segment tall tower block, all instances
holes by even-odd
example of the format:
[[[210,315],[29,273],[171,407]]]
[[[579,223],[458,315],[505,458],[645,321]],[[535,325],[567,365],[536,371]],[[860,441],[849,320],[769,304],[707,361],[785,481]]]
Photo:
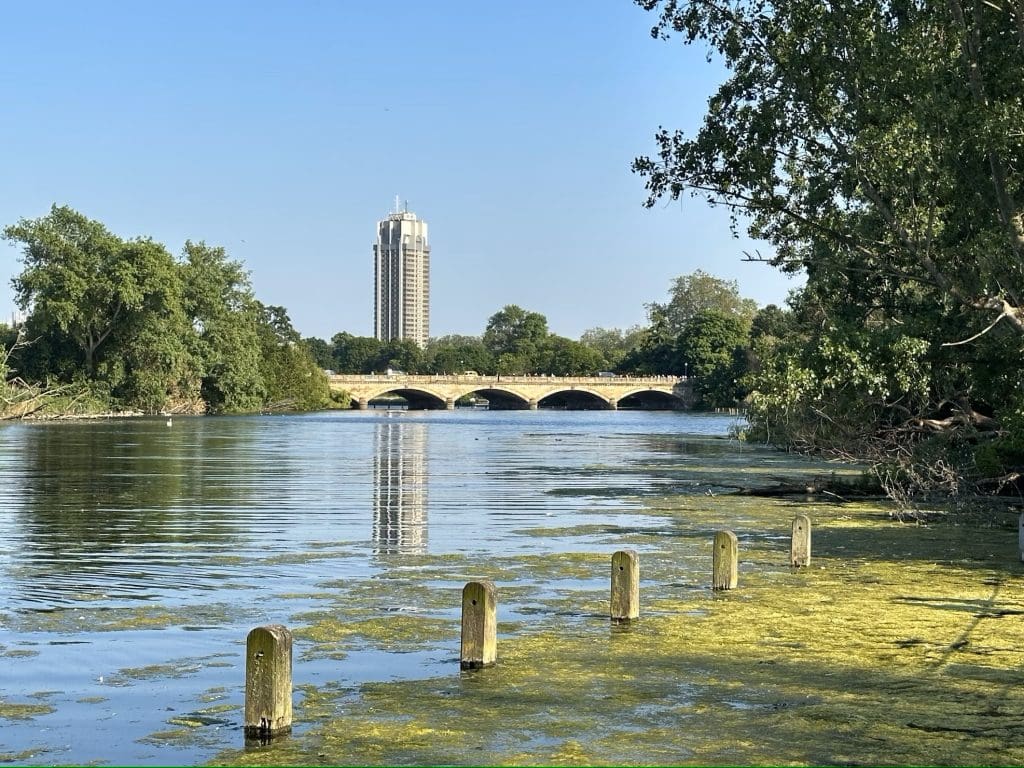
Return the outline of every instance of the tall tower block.
[[[430,252],[427,223],[407,210],[391,213],[377,224],[377,238],[374,248],[375,279],[374,334],[378,340],[411,339],[423,348],[429,337],[429,262]]]

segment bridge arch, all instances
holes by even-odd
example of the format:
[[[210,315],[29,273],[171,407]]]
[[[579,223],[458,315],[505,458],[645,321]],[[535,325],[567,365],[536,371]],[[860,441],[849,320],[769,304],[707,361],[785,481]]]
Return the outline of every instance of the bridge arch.
[[[396,385],[377,389],[353,402],[354,407],[364,408],[372,401],[387,395],[395,395],[406,400],[410,410],[438,410],[447,408],[447,402],[445,396],[424,387]]]
[[[549,391],[537,397],[535,402],[538,407],[564,407],[571,410],[603,410],[615,408],[615,399],[602,394],[590,388],[577,386],[571,387],[560,387]]]
[[[664,410],[678,409],[684,406],[684,401],[675,394],[661,389],[646,387],[639,387],[625,393],[618,398],[618,407],[623,409]]]
[[[460,397],[471,394],[480,396],[490,404],[490,408],[496,410],[518,410],[530,408],[530,398],[512,388],[492,385],[485,385],[477,388],[468,388]]]

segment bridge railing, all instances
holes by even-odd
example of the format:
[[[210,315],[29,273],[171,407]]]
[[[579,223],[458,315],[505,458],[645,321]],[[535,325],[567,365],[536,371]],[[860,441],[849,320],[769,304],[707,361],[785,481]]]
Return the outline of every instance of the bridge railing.
[[[332,374],[329,379],[378,383],[383,383],[399,381],[415,384],[442,383],[460,384],[471,383],[510,384],[542,384],[546,382],[564,384],[609,385],[618,383],[627,384],[640,384],[655,383],[663,385],[686,382],[689,377],[679,376],[633,376],[625,375],[610,377],[566,377],[539,375],[505,375],[423,374],[419,375],[403,374]]]

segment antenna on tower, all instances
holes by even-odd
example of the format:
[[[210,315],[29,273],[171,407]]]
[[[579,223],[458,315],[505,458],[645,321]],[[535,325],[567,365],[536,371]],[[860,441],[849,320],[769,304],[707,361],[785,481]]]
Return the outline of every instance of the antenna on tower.
[[[408,200],[406,200],[404,206],[404,212],[407,213],[408,213]]]
[[[400,211],[400,197],[397,193],[395,196],[395,213],[399,213]]]

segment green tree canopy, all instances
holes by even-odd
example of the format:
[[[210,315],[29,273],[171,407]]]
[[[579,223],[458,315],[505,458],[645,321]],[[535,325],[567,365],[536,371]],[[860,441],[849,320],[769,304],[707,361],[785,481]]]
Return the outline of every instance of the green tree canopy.
[[[551,333],[541,345],[536,356],[533,368],[530,372],[560,376],[591,376],[601,370],[606,361],[600,352],[582,343]]]
[[[47,216],[22,220],[4,230],[5,238],[23,244],[23,270],[13,281],[19,305],[29,313],[28,324],[37,343],[19,350],[19,364],[38,378],[85,379],[115,404],[158,411],[168,399],[188,398],[193,388],[186,338],[190,330],[182,306],[182,282],[175,260],[162,245],[144,237],[125,240],[109,232],[103,225],[66,206],[53,206]]]
[[[532,359],[548,334],[547,320],[542,314],[526,310],[516,305],[508,305],[489,318],[482,338],[485,346],[495,358],[518,359],[522,360],[528,368],[532,368]]]
[[[377,367],[381,354],[382,342],[373,337],[358,337],[346,332],[341,332],[334,335],[331,340],[333,364],[331,368],[339,373],[370,373],[384,369]]]
[[[1019,298],[1024,294],[1024,142],[1024,104],[1019,95],[1024,66],[1024,9],[1011,2],[844,1],[825,4],[811,0],[721,2],[636,0],[643,8],[660,10],[656,36],[680,31],[687,41],[704,40],[726,63],[732,74],[712,98],[702,127],[694,138],[662,130],[658,135],[659,158],[638,157],[633,167],[647,178],[650,203],[691,190],[748,216],[750,233],[775,245],[774,262],[790,269],[806,268],[812,291],[821,286],[833,296],[843,293],[883,315],[925,303],[961,314],[974,325],[1001,320],[1024,332]]]
[[[676,358],[683,363],[684,373],[697,377],[697,392],[703,405],[710,407],[728,407],[733,405],[743,396],[740,380],[745,371],[745,357],[742,353],[748,342],[748,334],[744,320],[734,315],[715,310],[703,310],[691,317],[683,327],[676,344]]]
[[[23,271],[12,281],[19,306],[34,316],[38,330],[56,329],[66,334],[80,348],[86,372],[93,373],[99,350],[115,330],[130,321],[132,314],[143,311],[149,298],[155,293],[167,293],[166,283],[173,280],[173,260],[162,246],[144,238],[126,241],[112,234],[100,223],[90,219],[68,207],[54,205],[48,215],[37,219],[22,219],[4,230],[5,239],[23,244]]]
[[[449,335],[430,340],[427,347],[427,354],[430,360],[429,364],[430,372],[438,374],[456,374],[468,370],[472,370],[482,374],[494,374],[495,366],[494,359],[480,337],[457,335]]]
[[[184,248],[185,261],[182,267],[185,286],[185,308],[195,332],[192,341],[200,375],[202,398],[212,412],[239,412],[257,410],[265,403],[267,392],[260,370],[261,346],[259,328],[262,317],[260,306],[253,294],[248,275],[241,263],[230,259],[222,247],[209,246],[202,242],[187,241]]]
[[[736,317],[748,325],[757,311],[757,305],[754,300],[741,297],[736,280],[723,280],[698,269],[692,273],[675,278],[670,289],[670,299],[666,304],[652,303],[647,306],[652,322],[663,318],[666,332],[675,335],[681,332],[686,323],[701,312],[712,311]]]
[[[13,282],[33,343],[16,346],[17,368],[38,381],[73,385],[92,402],[110,408],[228,412],[252,411],[277,404],[300,408],[319,407],[327,402],[326,381],[281,306],[264,306],[254,298],[247,272],[221,248],[187,240],[181,262],[174,259],[163,245],[143,236],[125,240],[71,208],[54,205],[46,217],[22,220],[4,230],[4,238],[23,244],[24,268]]]
[[[306,346],[300,342],[300,336],[293,326],[285,308],[278,306],[268,306],[257,302],[259,316],[258,333],[260,344],[259,368],[261,380],[266,391],[265,407],[272,410],[311,410],[325,408],[331,400],[327,379]]]
[[[806,286],[798,298],[803,344],[777,356],[760,378],[753,418],[780,424],[788,417],[818,412],[820,430],[805,422],[804,437],[849,447],[854,429],[869,437],[887,424],[906,437],[952,402],[971,428],[979,423],[973,408],[1011,414],[1021,411],[1021,355],[1024,338],[1024,100],[1024,5],[1003,0],[893,0],[821,2],[814,0],[636,0],[659,17],[652,34],[706,44],[729,68],[729,78],[719,87],[695,136],[666,130],[657,133],[657,157],[638,157],[633,168],[647,179],[648,204],[688,193],[702,195],[744,219],[749,234],[773,246],[772,262],[786,270],[806,273]]]
[[[332,357],[330,343],[320,338],[314,337],[307,337],[302,340],[313,358],[322,369],[333,369],[334,361]]]
[[[373,371],[382,372],[388,369],[397,370],[412,374],[421,373],[426,364],[424,351],[413,339],[395,339],[383,343],[380,349],[377,360],[373,366]]]
[[[607,329],[598,327],[586,330],[580,337],[580,343],[598,352],[603,359],[599,366],[599,370],[616,370],[631,350],[640,343],[644,329],[640,326],[634,326],[624,331],[618,328]]]

